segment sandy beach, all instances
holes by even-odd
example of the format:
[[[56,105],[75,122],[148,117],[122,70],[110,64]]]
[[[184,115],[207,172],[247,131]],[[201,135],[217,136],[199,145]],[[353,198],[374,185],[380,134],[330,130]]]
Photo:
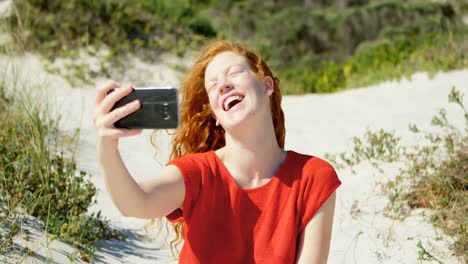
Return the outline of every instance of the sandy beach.
[[[321,157],[327,153],[331,154],[350,150],[352,137],[362,135],[368,129],[383,129],[396,132],[406,145],[417,144],[417,140],[408,129],[408,124],[413,123],[424,129],[429,127],[432,116],[442,107],[447,109],[449,119],[459,126],[463,126],[463,115],[459,109],[448,103],[447,96],[453,85],[464,94],[466,102],[468,91],[468,69],[435,74],[432,79],[425,73],[417,73],[409,80],[389,81],[373,86],[331,94],[294,96],[284,96],[283,107],[286,118],[286,148]],[[338,191],[329,263],[419,263],[417,242],[421,241],[425,248],[445,263],[462,263],[448,249],[451,239],[432,226],[420,212],[412,215],[403,221],[389,219],[383,215],[383,209],[388,201],[378,188],[378,183],[395,177],[396,169],[388,166],[383,174],[365,163],[355,168],[355,174],[348,169],[338,170],[338,174],[343,184]],[[175,263],[167,246],[163,247],[163,240],[155,234],[155,227],[151,228],[149,238],[144,228],[148,221],[122,216],[111,200],[104,188],[104,183],[99,171],[95,147],[95,133],[91,119],[94,100],[94,86],[82,87],[71,87],[62,77],[46,73],[37,56],[29,55],[12,59],[3,56],[0,60],[4,66],[8,62],[17,69],[21,69],[22,78],[28,82],[40,82],[49,83],[48,98],[62,116],[62,128],[64,133],[71,133],[77,128],[81,129],[76,155],[78,167],[92,175],[91,180],[98,189],[97,204],[90,211],[99,211],[111,221],[112,226],[125,232],[128,236],[127,241],[103,241],[95,259],[95,263]],[[163,131],[158,138],[158,151],[155,159],[155,151],[149,140],[151,131],[145,131],[142,135],[121,140],[120,149],[124,160],[134,178],[138,180],[157,176],[160,169],[168,160],[168,145],[171,138]],[[74,251],[72,247],[58,241],[42,241],[38,232],[35,244],[37,257],[23,260],[32,263],[49,260],[53,263],[68,263],[67,255]],[[142,71],[152,78],[146,78],[145,83],[178,85],[178,75],[169,66],[162,64],[149,67],[145,65],[135,66],[135,73]],[[95,85],[103,83],[104,79],[97,79]],[[136,74],[131,81],[139,82]]]

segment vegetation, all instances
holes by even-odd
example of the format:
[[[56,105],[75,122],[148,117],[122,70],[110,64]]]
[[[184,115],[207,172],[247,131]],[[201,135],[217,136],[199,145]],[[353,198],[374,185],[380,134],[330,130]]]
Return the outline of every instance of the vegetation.
[[[26,49],[35,49],[51,57],[60,56],[65,51],[91,45],[99,46],[105,45],[111,49],[111,53],[116,54],[142,52],[144,48],[157,52],[172,51],[178,53],[197,41],[197,35],[204,36],[213,36],[215,33],[207,19],[199,14],[186,0],[162,1],[153,0],[137,1],[123,0],[81,1],[77,0],[65,1],[18,0],[14,4],[15,10],[20,11],[15,13],[8,19],[13,28],[22,30],[20,35]]]
[[[3,80],[0,84],[0,154],[0,211],[0,255],[18,254],[27,255],[32,253],[14,242],[14,237],[23,234],[24,214],[29,214],[41,220],[45,226],[45,231],[51,240],[57,238],[70,244],[81,251],[79,256],[84,260],[91,260],[96,250],[95,241],[112,238],[123,239],[123,233],[112,229],[108,225],[108,221],[98,213],[87,213],[88,208],[96,202],[95,197],[96,189],[89,179],[89,175],[82,171],[78,171],[72,153],[62,146],[61,136],[58,129],[58,122],[48,111],[47,104],[41,104],[33,101],[31,96],[19,96],[27,91],[42,91],[45,87],[10,87],[19,86],[19,82],[10,84]],[[20,90],[20,93],[13,92]]]
[[[85,80],[97,75],[110,77],[109,68],[116,68],[125,62],[125,57],[131,54],[148,61],[154,61],[161,52],[171,52],[180,55],[199,48],[205,42],[214,38],[224,38],[246,42],[258,48],[284,82],[282,88],[285,93],[326,93],[370,84],[391,78],[407,77],[416,71],[438,71],[466,67],[468,63],[468,30],[460,18],[468,9],[463,1],[452,0],[445,3],[420,0],[368,0],[278,1],[240,0],[232,1],[196,0],[132,0],[59,1],[19,0],[14,2],[15,10],[8,19],[11,31],[16,33],[26,49],[37,50],[51,58],[64,57],[80,58],[83,50],[93,56],[102,48],[110,49],[101,60],[101,67],[96,70],[86,65],[70,66],[72,75]]]
[[[273,6],[268,8],[249,24],[249,19],[239,16],[238,21],[230,22],[233,26],[223,25],[223,28],[233,29],[222,34],[234,38],[238,36],[254,36],[248,42],[258,46],[272,63],[286,83],[283,87],[290,93],[326,93],[370,84],[391,78],[399,78],[407,76],[419,70],[442,70],[465,67],[468,63],[465,54],[468,48],[466,41],[466,29],[450,4],[430,3],[426,1],[369,1],[369,3],[345,8],[338,8],[331,6],[321,8],[296,5]],[[243,13],[249,14],[251,9],[245,8],[246,2],[242,2]],[[238,23],[246,23],[240,27],[234,26]],[[440,55],[433,50],[442,51]]]
[[[468,5],[462,0],[451,0],[442,3],[419,0],[332,0],[310,1],[243,0],[229,1],[199,0],[102,0],[78,1],[14,0],[12,14],[0,20],[21,44],[19,49],[37,51],[51,61],[69,57],[73,62],[66,66],[73,78],[87,80],[96,76],[111,76],[110,68],[122,66],[130,55],[154,62],[163,51],[179,55],[198,49],[204,42],[217,38],[225,38],[245,42],[257,47],[283,80],[282,87],[285,93],[324,93],[362,86],[393,78],[408,77],[417,70],[433,72],[468,67],[468,29],[460,19],[468,10]],[[7,93],[7,84],[1,79],[0,88],[0,203],[0,254],[20,253],[34,254],[26,249],[18,248],[13,239],[22,231],[22,213],[28,213],[42,220],[51,239],[58,238],[80,249],[82,259],[90,260],[96,250],[95,242],[100,239],[123,238],[123,234],[108,227],[107,221],[99,213],[87,214],[87,208],[95,202],[95,189],[86,173],[78,171],[72,153],[61,146],[57,121],[40,105],[26,98]],[[452,247],[456,253],[468,259],[467,211],[468,115],[459,93],[454,89],[449,97],[450,101],[459,105],[465,111],[466,127],[462,132],[449,123],[444,111],[439,112],[431,124],[440,128],[440,133],[420,131],[417,126],[411,124],[410,129],[427,140],[425,145],[404,148],[394,132],[369,131],[362,137],[354,138],[353,152],[329,156],[337,168],[367,161],[379,170],[382,163],[404,161],[406,165],[394,181],[387,182],[383,187],[390,200],[387,214],[394,217],[404,215],[414,208],[428,208],[432,210],[431,221],[457,240]],[[84,54],[100,57],[101,64],[96,70],[78,59]],[[421,259],[437,259],[428,252],[419,240]],[[8,49],[0,45],[0,52],[5,53]]]
[[[93,77],[104,76],[111,79],[113,75],[120,75],[127,68],[130,56],[135,56],[150,62],[157,60],[160,54],[166,52],[182,55],[185,51],[199,47],[208,37],[212,37],[216,34],[208,19],[191,6],[188,0],[173,0],[169,1],[147,0],[134,1],[130,0],[104,0],[82,1],[78,0],[64,1],[19,0],[13,2],[13,12],[5,21],[9,26],[9,30],[21,44],[20,49],[37,51],[43,55],[51,62],[61,58],[67,58],[71,59],[56,67],[47,63],[50,71],[58,73],[67,78],[69,82],[75,85],[88,84]],[[91,56],[97,57],[99,66],[91,65],[85,58]]]
[[[386,183],[382,186],[390,201],[386,215],[402,219],[406,217],[411,210],[419,208],[431,209],[430,220],[434,225],[444,230],[447,235],[456,238],[452,248],[456,254],[463,257],[465,262],[468,260],[468,155],[468,113],[463,103],[463,95],[453,88],[448,98],[450,102],[459,105],[464,113],[465,129],[459,129],[449,122],[445,110],[440,110],[438,114],[433,117],[431,124],[435,129],[430,132],[422,131],[414,124],[410,124],[410,130],[423,140],[420,144],[409,147],[401,147],[400,138],[395,136],[393,132],[386,132],[382,130],[375,132],[367,132],[363,138],[355,137],[353,151],[327,156],[338,167],[352,167],[364,161],[368,161],[378,169],[382,163],[395,162],[401,162],[405,164],[395,179]],[[427,253],[422,253],[421,258],[435,258]],[[420,250],[424,251],[421,244],[419,244]]]

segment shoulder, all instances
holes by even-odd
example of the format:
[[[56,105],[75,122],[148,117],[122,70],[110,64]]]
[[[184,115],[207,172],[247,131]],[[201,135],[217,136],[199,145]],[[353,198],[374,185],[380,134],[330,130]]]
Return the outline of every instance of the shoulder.
[[[299,153],[295,153],[294,156],[297,157],[297,163],[301,164],[300,167],[300,171],[296,177],[298,178],[295,183],[295,190],[297,194],[297,201],[298,211],[302,212],[301,225],[300,230],[303,230],[319,209],[336,190],[341,184],[341,182],[333,166],[327,161],[318,157]]]
[[[211,153],[211,151],[207,151],[209,152],[191,153],[189,153],[182,156],[178,158],[171,161],[182,160],[203,160],[208,158],[208,157]]]
[[[185,182],[187,186],[189,182],[197,186],[199,182],[200,182],[204,175],[208,174],[212,170],[210,169],[209,160],[210,152],[205,152],[203,153],[190,153],[178,158],[174,159],[167,163],[167,167],[175,166],[180,172]]]
[[[189,166],[202,167],[208,164],[210,159],[211,154],[210,150],[209,152],[195,153],[189,153],[184,155],[184,156],[171,160],[168,164],[169,165],[174,165],[178,167],[185,167]]]
[[[288,171],[290,179],[303,191],[310,191],[311,188],[333,188],[340,185],[341,183],[334,167],[327,161],[318,157],[299,153],[292,151],[290,151],[291,158],[290,167]]]
[[[318,173],[316,172],[326,171],[335,172],[335,170],[333,166],[327,161],[319,157],[306,154],[304,154],[289,150],[290,154],[292,157],[294,166],[300,168],[303,174],[309,175]]]
[[[167,167],[175,166],[179,171],[184,183],[185,187],[185,194],[184,203],[183,207],[185,212],[189,212],[197,199],[199,195],[201,188],[203,184],[209,176],[211,172],[209,161],[213,152],[209,151],[208,152],[198,153],[192,153],[186,154],[181,157],[171,160],[167,165]],[[180,213],[178,213],[169,217],[170,221],[174,221],[180,217]]]

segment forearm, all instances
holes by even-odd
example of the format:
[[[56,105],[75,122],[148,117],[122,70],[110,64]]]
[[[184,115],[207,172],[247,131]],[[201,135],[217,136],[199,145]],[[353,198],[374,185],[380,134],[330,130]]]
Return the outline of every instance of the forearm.
[[[98,140],[98,157],[100,161],[101,168],[101,172],[104,178],[106,188],[115,204],[124,216],[142,217],[135,212],[142,212],[138,208],[144,206],[146,198],[146,194],[143,190],[131,176],[122,160],[116,144],[110,144],[104,140]]]

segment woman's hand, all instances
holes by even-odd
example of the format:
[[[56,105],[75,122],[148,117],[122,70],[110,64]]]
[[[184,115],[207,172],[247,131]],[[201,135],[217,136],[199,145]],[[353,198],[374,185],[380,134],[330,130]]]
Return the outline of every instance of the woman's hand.
[[[113,124],[120,119],[136,111],[142,106],[138,99],[111,111],[112,108],[117,101],[131,93],[133,91],[133,87],[129,85],[129,86],[120,87],[117,83],[111,81],[96,88],[96,94],[93,115],[93,122],[97,132],[98,139],[108,141],[116,146],[120,137],[134,136],[141,133],[141,130],[117,129]],[[109,93],[112,89],[116,89],[113,92]]]
[[[150,179],[140,185],[133,178],[128,171],[120,155],[117,145],[120,137],[132,136],[139,134],[141,130],[118,129],[113,124],[118,120],[136,111],[141,107],[141,103],[137,100],[115,109],[111,111],[116,102],[133,91],[131,86],[120,87],[114,82],[109,82],[97,88],[95,104],[93,114],[93,119],[94,125],[97,131],[97,152],[102,174],[105,182],[106,188],[115,204],[124,216],[128,216],[149,219],[165,216],[176,209],[182,206],[185,195],[185,187],[182,174],[178,168],[174,166],[167,166],[161,171],[161,175]],[[112,89],[116,89],[113,92],[109,93]]]

